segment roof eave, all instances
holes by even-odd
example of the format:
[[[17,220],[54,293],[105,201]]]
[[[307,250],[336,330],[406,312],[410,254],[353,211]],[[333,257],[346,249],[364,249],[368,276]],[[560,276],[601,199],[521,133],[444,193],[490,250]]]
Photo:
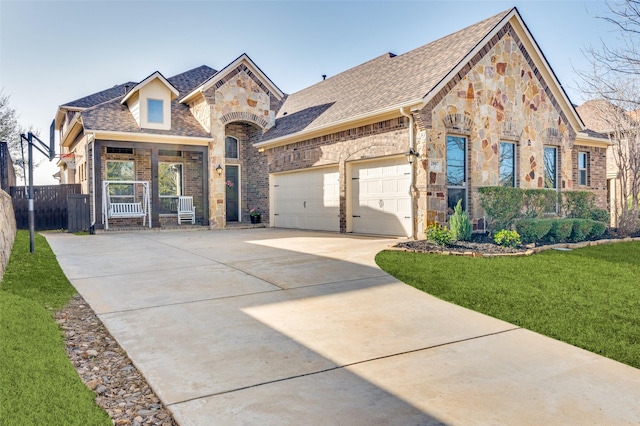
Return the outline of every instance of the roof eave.
[[[120,103],[124,105],[129,98],[136,92],[149,83],[155,79],[158,79],[171,91],[172,95],[171,100],[173,100],[179,96],[179,91],[158,71],[156,71],[150,75],[131,89],[123,98]]]
[[[181,103],[185,103],[193,99],[198,94],[207,90],[239,65],[244,61],[248,62],[251,68],[266,85],[271,93],[275,94],[278,99],[283,99],[284,94],[262,71],[250,58],[245,52],[235,60],[193,90],[179,101]]]
[[[576,137],[575,144],[582,146],[586,146],[605,147],[611,146],[614,144],[609,139],[599,138],[591,136],[586,133],[582,132],[577,132]]]
[[[167,135],[152,133],[142,133],[126,132],[103,130],[85,129],[85,133],[93,133],[96,139],[103,139],[148,142],[169,143],[191,144],[193,145],[206,146],[215,139],[209,137],[188,136],[180,135]]]

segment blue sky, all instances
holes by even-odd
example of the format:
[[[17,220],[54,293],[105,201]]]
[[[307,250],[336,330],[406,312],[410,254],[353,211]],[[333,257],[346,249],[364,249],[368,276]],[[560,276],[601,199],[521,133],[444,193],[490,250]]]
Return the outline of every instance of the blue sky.
[[[589,45],[600,46],[602,40],[611,45],[618,41],[612,26],[598,18],[608,11],[604,1],[312,1],[58,1],[0,0],[0,84],[24,125],[31,125],[47,138],[49,125],[59,105],[127,81],[140,81],[156,70],[168,77],[204,64],[219,70],[246,52],[283,92],[292,93],[320,81],[322,74],[333,75],[387,52],[401,54],[512,7],[516,6],[572,101],[580,105],[584,100],[578,91],[574,69],[587,70],[589,65],[582,52]],[[37,168],[35,174],[36,184],[56,183],[50,176],[56,171],[53,163]]]

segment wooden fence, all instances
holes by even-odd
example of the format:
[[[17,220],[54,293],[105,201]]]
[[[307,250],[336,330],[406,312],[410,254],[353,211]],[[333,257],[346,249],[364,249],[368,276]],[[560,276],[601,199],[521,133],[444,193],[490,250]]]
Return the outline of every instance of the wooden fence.
[[[46,230],[69,229],[68,194],[81,194],[81,188],[80,184],[65,184],[67,185],[34,186],[34,228],[39,231]],[[28,193],[23,186],[11,186],[10,190],[18,229],[28,229]],[[89,210],[87,209],[78,214],[84,215]],[[83,205],[81,208],[85,209]]]

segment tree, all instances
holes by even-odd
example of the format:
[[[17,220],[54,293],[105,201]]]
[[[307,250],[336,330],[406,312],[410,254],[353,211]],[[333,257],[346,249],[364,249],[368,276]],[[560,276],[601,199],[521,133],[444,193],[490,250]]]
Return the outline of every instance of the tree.
[[[618,218],[617,226],[620,231],[625,234],[636,232],[639,226],[640,178],[640,52],[640,0],[624,0],[626,1],[607,2],[608,14],[599,18],[611,23],[617,30],[620,44],[616,46],[608,46],[604,42],[600,48],[590,47],[583,52],[590,63],[590,71],[577,71],[581,81],[580,88],[586,95],[595,100],[588,102],[592,113],[579,111],[585,122],[592,130],[607,134],[613,144],[606,154],[615,166],[619,182],[614,215]]]
[[[26,151],[28,147],[24,143],[24,158],[25,164],[23,164],[23,154],[20,134],[26,134],[30,131],[37,134],[31,127],[25,127],[19,124],[18,120],[18,116],[16,112],[10,105],[10,97],[0,90],[0,141],[7,142],[10,154],[13,161],[16,177],[25,181],[25,176],[24,171],[28,166],[28,160]],[[34,168],[42,163],[34,161]]]

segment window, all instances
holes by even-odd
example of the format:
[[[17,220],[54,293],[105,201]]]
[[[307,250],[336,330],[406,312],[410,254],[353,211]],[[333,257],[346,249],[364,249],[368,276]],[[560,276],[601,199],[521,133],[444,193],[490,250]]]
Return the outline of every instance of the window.
[[[578,184],[584,186],[588,185],[588,176],[587,171],[588,157],[588,153],[584,152],[578,152]]]
[[[111,147],[107,147],[105,151],[109,154],[128,154],[133,155],[133,148],[129,148]]]
[[[557,148],[553,147],[544,147],[544,187],[551,189],[557,189]]]
[[[515,178],[516,174],[515,165],[515,144],[507,142],[500,142],[500,171],[499,181],[500,186],[516,187],[516,183]]]
[[[133,181],[135,176],[134,169],[134,161],[106,161],[106,180],[111,181]],[[124,183],[120,184],[109,184],[109,192],[112,202],[131,202],[134,195],[132,183]]]
[[[225,157],[228,158],[233,158],[237,159],[238,157],[238,141],[236,138],[229,136],[228,135],[225,139]]]
[[[148,123],[163,123],[163,101],[155,99],[147,99],[148,115]]]
[[[160,197],[176,197],[182,195],[182,164],[178,163],[164,163],[160,162],[158,171],[159,175],[158,182],[159,189],[158,190]]]
[[[459,200],[462,200],[462,207],[466,211],[466,138],[457,136],[447,136],[447,174],[448,196],[448,210],[451,215],[454,208]]]

